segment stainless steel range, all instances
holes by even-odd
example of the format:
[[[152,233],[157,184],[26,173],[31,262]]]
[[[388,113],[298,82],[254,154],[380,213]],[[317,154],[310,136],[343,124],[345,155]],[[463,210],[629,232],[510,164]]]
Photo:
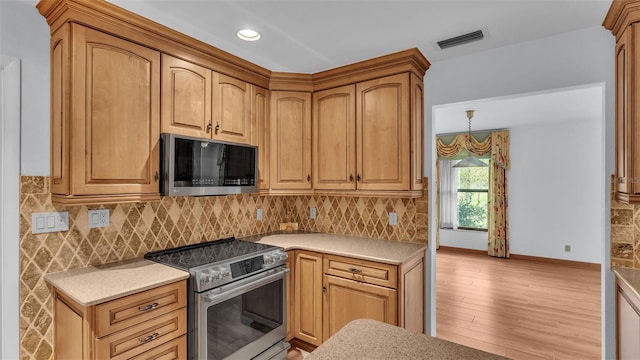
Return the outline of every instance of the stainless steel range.
[[[223,359],[285,359],[287,350],[290,346],[286,339],[286,273],[290,271],[285,266],[287,255],[283,248],[231,238],[147,253],[144,258],[190,272],[188,283],[188,357],[192,360],[206,359],[210,360]]]

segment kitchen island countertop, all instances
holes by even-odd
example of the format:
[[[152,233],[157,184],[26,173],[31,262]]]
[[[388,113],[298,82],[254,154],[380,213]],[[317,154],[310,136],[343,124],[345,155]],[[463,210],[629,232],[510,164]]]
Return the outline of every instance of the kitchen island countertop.
[[[82,306],[89,306],[98,304],[184,279],[189,278],[189,273],[178,269],[140,258],[92,266],[55,273],[45,274],[44,280]]]
[[[276,234],[266,234],[257,236],[253,236],[246,239],[271,245],[283,247],[286,250],[293,250],[297,249],[320,252],[335,255],[373,261],[395,265],[400,265],[416,256],[420,252],[424,252],[427,245],[420,243],[411,243],[342,235],[321,233],[309,233],[301,232],[287,233],[281,232]]]
[[[471,359],[476,360],[495,360],[507,358],[444,340],[421,334],[413,333],[405,329],[370,319],[353,320],[307,356],[304,360],[357,359],[377,360],[400,359],[426,359],[449,360]]]

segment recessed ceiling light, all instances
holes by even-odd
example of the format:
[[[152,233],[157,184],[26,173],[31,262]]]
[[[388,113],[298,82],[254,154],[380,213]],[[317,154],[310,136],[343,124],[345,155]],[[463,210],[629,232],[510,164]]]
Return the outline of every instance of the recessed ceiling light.
[[[237,36],[241,39],[247,41],[256,41],[260,39],[261,35],[261,34],[254,30],[250,29],[242,29],[237,32]]]

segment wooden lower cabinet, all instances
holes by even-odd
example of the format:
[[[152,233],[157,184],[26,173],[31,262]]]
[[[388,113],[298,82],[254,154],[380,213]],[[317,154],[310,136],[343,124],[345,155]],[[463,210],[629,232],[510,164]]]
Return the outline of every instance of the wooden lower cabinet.
[[[322,271],[323,265],[322,259],[322,254],[308,251],[296,250],[295,255],[294,304],[294,337],[313,345],[318,346],[323,343],[322,332],[322,287],[323,275]]]
[[[286,267],[291,270],[286,275],[286,291],[287,309],[286,313],[287,319],[287,340],[291,340],[294,336],[294,294],[293,292],[294,286],[293,282],[295,270],[294,265],[295,251],[287,251],[287,256]]]
[[[323,320],[323,338],[327,339],[351,321],[364,318],[376,320],[397,326],[397,291],[393,289],[328,275],[324,275],[324,283]]]
[[[187,355],[186,342],[187,325],[186,302],[186,281],[180,281],[100,304],[89,306],[83,306],[54,289],[54,359],[185,359]]]
[[[636,360],[640,358],[640,301],[630,288],[618,281],[617,284],[617,300],[616,328],[617,338],[617,358],[621,360]]]
[[[293,267],[293,304],[289,303],[289,308],[293,308],[294,340],[300,340],[309,345],[318,346],[352,320],[364,318],[372,319],[403,327],[415,333],[424,333],[425,289],[425,260],[424,253],[420,253],[405,261],[400,266],[303,250],[296,250]]]

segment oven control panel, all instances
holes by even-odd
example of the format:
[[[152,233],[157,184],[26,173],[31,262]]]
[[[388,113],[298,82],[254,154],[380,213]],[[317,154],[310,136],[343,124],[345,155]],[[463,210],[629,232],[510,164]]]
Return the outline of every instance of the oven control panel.
[[[220,286],[265,270],[284,265],[288,257],[287,253],[282,248],[277,249],[243,259],[232,259],[231,261],[207,266],[196,270],[194,275],[195,277],[195,285],[198,291],[204,291],[215,287]]]

